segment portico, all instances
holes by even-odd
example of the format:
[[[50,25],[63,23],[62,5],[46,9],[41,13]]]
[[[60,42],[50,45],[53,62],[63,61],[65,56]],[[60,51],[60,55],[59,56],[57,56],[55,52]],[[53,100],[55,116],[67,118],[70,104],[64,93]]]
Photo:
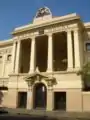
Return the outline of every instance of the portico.
[[[70,71],[78,69],[80,69],[81,65],[80,60],[80,52],[76,52],[79,51],[79,47],[78,49],[80,43],[79,34],[80,34],[78,29],[76,30],[72,30],[66,29],[68,30],[54,33],[45,34],[37,36],[34,36],[27,39],[22,40],[22,39],[19,40],[14,43],[13,48],[14,53],[15,53],[13,57],[13,63],[12,68],[13,66],[14,73],[32,73],[36,70],[37,66],[39,68],[40,66],[46,68],[41,68],[40,72],[46,72],[65,71]],[[30,44],[29,47],[28,53],[27,59],[28,63],[26,62],[27,63],[27,67],[29,66],[28,70],[24,72],[19,68],[22,68],[22,65],[19,64],[23,63],[22,64],[26,61],[23,61],[23,58],[22,58],[25,46],[24,48],[24,45],[25,41],[26,41],[28,40],[26,47],[28,47],[28,44]],[[22,42],[23,44],[22,49],[21,46]],[[63,57],[61,59],[59,56],[59,55]],[[40,58],[41,60],[43,63],[40,62]],[[59,47],[59,45],[60,43],[61,47]],[[16,66],[13,65],[17,64],[16,65]],[[23,69],[25,70],[24,67]],[[16,53],[16,56],[15,55]],[[15,59],[16,58],[16,61]]]

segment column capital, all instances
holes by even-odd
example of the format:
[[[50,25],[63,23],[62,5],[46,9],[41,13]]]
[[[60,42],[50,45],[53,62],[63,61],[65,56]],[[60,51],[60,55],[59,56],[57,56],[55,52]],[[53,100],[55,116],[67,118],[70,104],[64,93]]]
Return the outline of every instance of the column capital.
[[[12,38],[14,42],[15,41],[18,40],[18,36],[16,36]]]
[[[48,33],[47,36],[52,36],[54,34],[52,33]]]
[[[36,36],[31,36],[30,38],[31,40],[35,40]]]
[[[71,32],[73,30],[71,29],[67,29],[66,32]]]
[[[13,44],[16,44],[17,41],[14,41]]]
[[[18,40],[17,43],[21,43],[21,40]]]
[[[79,32],[81,30],[78,28],[74,28],[73,31],[75,32]]]
[[[13,42],[13,48],[16,44],[16,41]]]

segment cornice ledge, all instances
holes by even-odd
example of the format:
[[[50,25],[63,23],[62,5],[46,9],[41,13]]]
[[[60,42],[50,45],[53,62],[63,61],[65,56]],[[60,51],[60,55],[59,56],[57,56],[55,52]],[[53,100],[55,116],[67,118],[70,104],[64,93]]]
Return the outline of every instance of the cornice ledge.
[[[61,22],[65,22],[77,19],[80,19],[80,16],[79,16],[74,13],[75,14],[63,16],[62,17],[54,18],[51,20],[47,22],[48,21],[45,21],[39,24],[33,24],[20,27],[17,28],[11,33],[14,34],[21,32],[24,32],[26,30],[30,30],[35,29],[39,27],[44,27],[50,25],[56,24]]]
[[[0,46],[4,45],[8,45],[13,43],[13,39],[7,39],[9,40],[4,40],[0,41]]]
[[[71,70],[73,71],[57,71],[52,73],[53,75],[58,74],[76,74],[78,72],[75,70]]]
[[[85,28],[90,28],[90,22],[85,22],[87,23],[84,23]]]

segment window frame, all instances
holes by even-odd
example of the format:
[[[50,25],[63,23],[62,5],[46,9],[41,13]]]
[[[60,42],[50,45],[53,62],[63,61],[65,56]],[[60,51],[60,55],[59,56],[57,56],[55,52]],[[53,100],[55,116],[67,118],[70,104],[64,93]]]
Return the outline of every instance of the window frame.
[[[12,55],[10,54],[8,54],[7,57],[7,61],[10,62],[11,60]]]

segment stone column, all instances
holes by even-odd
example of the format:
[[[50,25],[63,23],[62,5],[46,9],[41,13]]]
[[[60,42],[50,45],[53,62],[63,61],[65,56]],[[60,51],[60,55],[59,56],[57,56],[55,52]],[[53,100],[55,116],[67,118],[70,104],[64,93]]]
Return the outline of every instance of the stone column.
[[[81,65],[80,60],[80,42],[79,31],[80,30],[76,29],[74,31],[74,47],[75,51],[74,49],[75,53],[75,68],[76,70],[80,69],[81,66],[80,63]]]
[[[30,86],[27,93],[27,109],[31,109],[29,110],[33,109],[33,95],[32,88]]]
[[[52,111],[54,108],[54,93],[52,87],[48,87],[47,96],[47,109],[46,107],[47,111]]]
[[[53,70],[53,46],[52,33],[51,33],[49,34],[48,35],[48,62],[47,62],[48,64],[47,67],[48,65],[47,72],[52,72]]]
[[[30,57],[31,55],[30,60],[30,71],[28,72],[33,73],[35,70],[35,37],[33,37],[31,41],[31,53]]]
[[[20,39],[17,43],[17,48],[16,55],[15,68],[15,73],[19,73],[19,69],[20,57],[20,46],[21,42]]]
[[[72,43],[72,35],[70,30],[68,30],[67,33],[67,61],[68,63],[67,70],[72,70],[73,68],[73,50],[72,46],[73,48]]]
[[[2,70],[2,77],[4,77],[5,67],[6,56],[4,52],[3,59]]]
[[[13,45],[12,58],[12,73],[16,72],[15,71],[15,60],[16,48],[16,43],[15,41]]]

